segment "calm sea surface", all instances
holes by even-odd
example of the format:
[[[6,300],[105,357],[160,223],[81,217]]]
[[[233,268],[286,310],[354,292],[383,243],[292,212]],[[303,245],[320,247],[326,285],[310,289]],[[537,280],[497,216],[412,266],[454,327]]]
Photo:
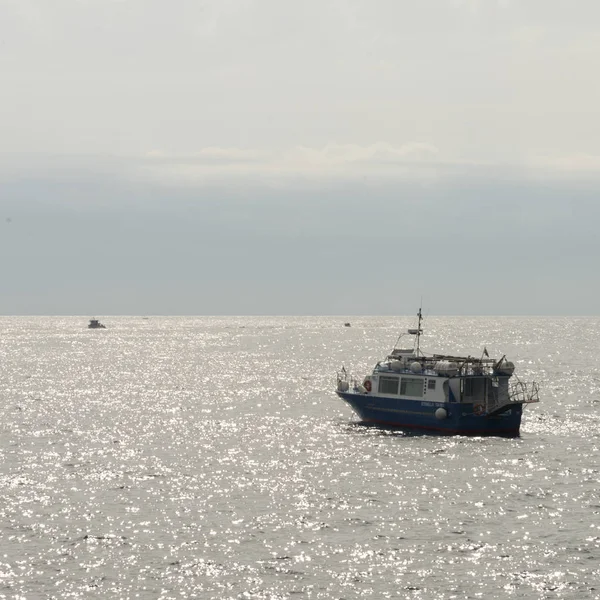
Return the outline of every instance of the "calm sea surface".
[[[356,425],[356,417],[333,393],[336,369],[342,366],[362,376],[392,347],[400,330],[415,325],[415,319],[370,317],[105,318],[106,330],[88,330],[86,318],[0,317],[0,598],[238,599],[469,598],[600,598],[600,318],[429,318],[425,322],[424,350],[480,354],[485,344],[492,356],[508,355],[521,379],[537,379],[543,402],[526,408],[519,439],[414,436]]]

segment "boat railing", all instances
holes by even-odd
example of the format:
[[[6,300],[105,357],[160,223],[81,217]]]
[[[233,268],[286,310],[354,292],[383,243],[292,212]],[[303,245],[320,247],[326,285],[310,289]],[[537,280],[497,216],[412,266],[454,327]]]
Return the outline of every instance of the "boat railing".
[[[347,392],[352,387],[356,387],[356,383],[353,377],[343,368],[337,372],[337,391]]]
[[[523,382],[516,378],[510,382],[509,391],[509,397],[511,402],[526,403],[534,403],[539,402],[539,385],[535,382]]]
[[[389,372],[393,373],[431,376],[448,375],[447,371],[441,371],[435,368],[438,361],[425,360],[427,361],[419,361],[421,365],[421,371],[414,371],[409,362],[398,367],[392,367],[389,361],[381,361],[376,364],[375,370],[379,372]],[[471,376],[486,377],[494,375],[495,373],[492,367],[487,365],[472,364],[456,365],[455,372],[450,376],[457,377]]]
[[[343,368],[337,372],[337,390],[340,392],[347,392],[351,391],[355,393],[365,393],[366,391],[365,387],[363,387],[362,380],[357,379],[357,378],[349,373]]]
[[[476,404],[474,408],[476,415],[483,416],[502,411],[515,404],[523,404],[539,402],[539,385],[535,382],[522,382],[515,375],[513,380],[509,383],[509,387],[507,391],[503,392],[496,386],[491,387],[483,404]]]
[[[486,366],[470,365],[464,365],[458,368],[458,376],[484,376],[488,377],[494,374],[494,372],[492,368]]]

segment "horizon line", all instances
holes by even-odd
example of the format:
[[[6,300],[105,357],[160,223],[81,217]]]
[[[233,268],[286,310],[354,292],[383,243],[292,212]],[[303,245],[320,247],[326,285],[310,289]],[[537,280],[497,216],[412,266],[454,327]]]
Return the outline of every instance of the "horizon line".
[[[350,313],[330,314],[326,313],[318,314],[266,313],[234,314],[197,314],[185,313],[168,314],[164,313],[150,314],[130,314],[126,313],[118,314],[107,313],[100,316],[90,317],[84,314],[46,314],[38,313],[16,314],[0,314],[0,318],[27,317],[44,317],[51,318],[58,317],[81,318],[88,320],[92,318],[149,318],[153,317],[174,318],[192,317],[197,318],[222,317],[239,318],[270,317],[313,317],[342,318],[354,317],[363,318],[393,318],[416,317],[412,314],[354,314]],[[494,313],[449,313],[443,314],[427,315],[424,319],[440,317],[600,317],[600,314],[579,314],[565,313],[561,314],[531,313],[498,314]]]

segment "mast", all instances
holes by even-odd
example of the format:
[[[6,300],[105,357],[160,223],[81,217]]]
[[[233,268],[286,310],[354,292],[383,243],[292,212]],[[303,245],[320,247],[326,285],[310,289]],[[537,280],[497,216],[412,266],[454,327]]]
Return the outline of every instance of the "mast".
[[[420,352],[420,336],[422,332],[421,326],[422,320],[422,312],[420,307],[417,314],[418,318],[418,326],[416,329],[412,328],[407,330],[408,334],[416,336],[416,340],[415,345],[412,350],[416,352],[416,356],[419,356]]]
[[[417,334],[416,341],[416,355],[419,356],[420,348],[420,335],[422,331],[421,329],[422,315],[422,311],[420,306],[418,313],[417,312],[418,320]]]

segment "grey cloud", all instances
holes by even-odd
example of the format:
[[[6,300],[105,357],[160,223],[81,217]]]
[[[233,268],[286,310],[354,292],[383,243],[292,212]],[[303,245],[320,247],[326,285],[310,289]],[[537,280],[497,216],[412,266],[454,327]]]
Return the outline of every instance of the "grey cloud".
[[[595,226],[600,217],[596,199],[600,185],[547,184],[505,177],[456,179],[432,187],[410,182],[346,184],[341,182],[328,188],[277,190],[250,181],[244,186],[209,185],[182,187],[136,184],[117,178],[89,177],[74,181],[66,179],[5,182],[1,188],[0,212],[13,222],[0,222],[0,254],[5,257],[1,281],[0,313],[115,314],[395,314],[412,309],[417,297],[424,295],[435,312],[466,314],[597,314],[598,281],[591,277],[600,248]],[[556,286],[556,272],[561,272],[562,286]]]

